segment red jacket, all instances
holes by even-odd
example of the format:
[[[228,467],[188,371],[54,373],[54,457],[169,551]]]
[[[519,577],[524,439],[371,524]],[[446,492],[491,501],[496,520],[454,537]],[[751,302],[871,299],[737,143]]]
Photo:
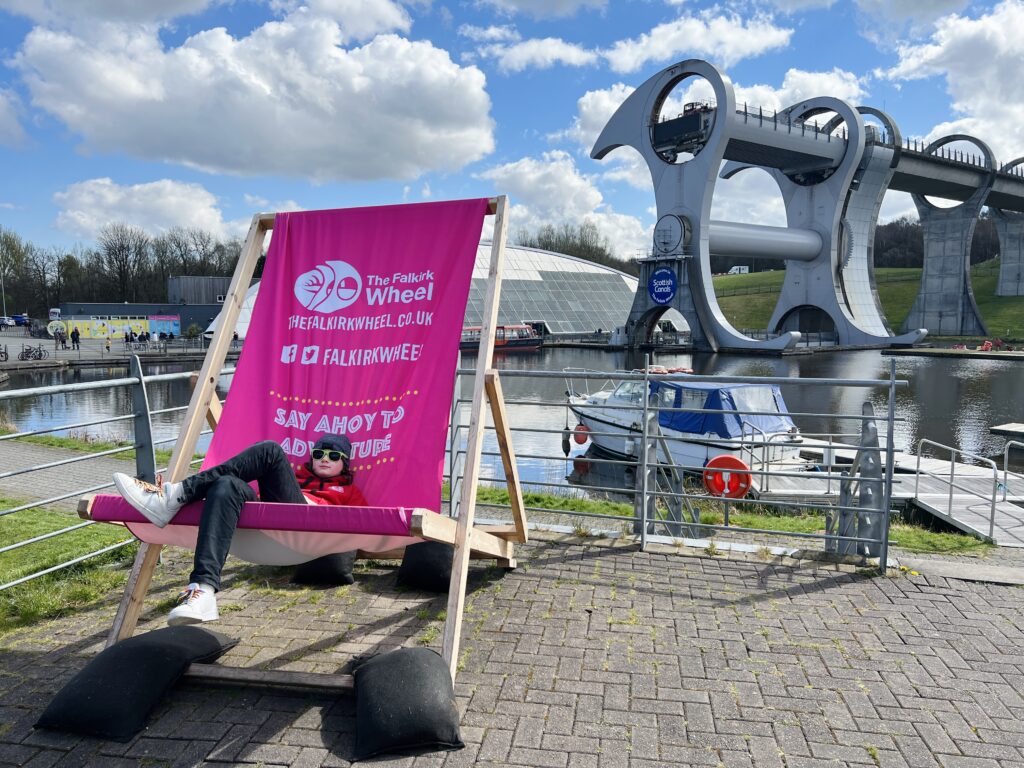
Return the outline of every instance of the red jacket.
[[[329,505],[368,506],[367,502],[360,491],[353,483],[351,475],[345,475],[324,479],[316,475],[306,465],[302,465],[294,471],[301,490],[308,500],[316,504]]]

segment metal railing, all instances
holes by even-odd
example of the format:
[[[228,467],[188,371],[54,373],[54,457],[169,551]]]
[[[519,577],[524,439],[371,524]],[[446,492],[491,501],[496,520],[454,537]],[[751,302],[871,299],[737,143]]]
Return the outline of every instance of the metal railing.
[[[919,489],[922,476],[930,477],[948,485],[946,516],[956,520],[953,507],[954,489],[962,491],[989,503],[990,507],[989,528],[989,539],[994,541],[994,532],[998,487],[999,483],[998,468],[995,462],[990,459],[926,439],[919,439],[917,449],[914,497],[919,497]],[[990,467],[992,471],[991,495],[980,494],[976,489],[956,483],[956,455]],[[920,468],[924,445],[950,452],[948,481],[945,474],[941,475]]]
[[[1004,447],[1003,458],[1003,479],[1002,483],[1003,497],[1003,501],[1007,500],[1008,493],[1009,479],[1011,475],[1015,478],[1020,479],[1024,479],[1024,475],[1009,471],[1009,457],[1011,448],[1019,448],[1024,449],[1024,442],[1009,439]]]
[[[822,512],[826,506],[832,513],[865,513],[855,505],[844,507],[832,500],[794,501],[775,494],[769,498],[722,499],[695,488],[676,488],[672,478],[679,474],[700,475],[705,466],[669,458],[671,446],[688,442],[684,436],[668,434],[659,425],[659,416],[669,413],[708,413],[710,409],[668,408],[642,397],[635,403],[603,404],[600,409],[615,413],[633,412],[628,430],[593,427],[585,434],[594,445],[614,440],[620,446],[616,454],[590,453],[572,456],[516,451],[519,462],[573,462],[589,465],[602,470],[618,469],[634,475],[632,484],[610,484],[601,478],[571,483],[575,491],[602,497],[611,494],[633,503],[633,514],[619,516],[587,511],[529,507],[531,512],[575,519],[587,518],[626,525],[644,548],[648,535],[660,530],[672,536],[711,537],[723,532],[822,540],[824,546],[837,543],[860,545],[862,551],[878,558],[883,569],[887,561],[889,512],[892,502],[893,424],[899,420],[895,415],[895,390],[906,383],[895,380],[895,365],[891,365],[888,380],[785,379],[770,377],[721,377],[685,375],[686,380],[704,382],[788,385],[799,387],[827,387],[884,388],[889,391],[887,414],[877,418],[885,434],[884,523],[878,535],[841,535],[830,530],[822,533],[796,533],[780,528],[741,528],[730,522],[730,509],[757,508],[770,514]],[[579,388],[591,393],[595,380],[606,384],[596,391],[608,391],[607,382],[637,381],[648,393],[651,381],[681,379],[679,374],[654,374],[647,370],[611,373],[576,369],[562,372],[502,371],[506,394],[505,404],[513,414],[520,407],[566,407],[566,401],[514,400],[508,396],[519,378],[569,377],[569,395]],[[769,484],[769,478],[797,478],[797,482],[820,483],[830,492],[848,475],[831,466],[807,473],[798,466],[778,466],[769,461],[768,466],[750,466],[750,474]],[[463,414],[470,401],[459,397],[454,404],[449,445],[450,466],[457,467],[465,442],[459,434],[468,428]],[[527,426],[513,417],[513,435],[562,434],[567,446],[571,430]],[[520,470],[521,486],[549,493],[564,492],[564,483],[525,478]],[[493,460],[494,475],[480,477],[481,485],[505,483],[496,459],[498,452],[485,450],[485,456]],[[795,421],[803,417],[831,417],[861,421],[877,419],[858,414],[816,414],[791,412]],[[722,508],[723,525],[701,522],[701,507],[706,511],[713,507]],[[767,412],[713,409],[717,413],[765,416]],[[458,498],[457,481],[453,484],[452,499]]]
[[[686,442],[684,437],[658,427],[661,414],[688,410],[663,407],[644,396],[638,403],[620,407],[635,412],[640,429],[632,437],[632,455],[586,457],[557,454],[558,435],[568,439],[559,421],[567,406],[567,400],[506,398],[514,438],[532,443],[530,450],[519,446],[516,452],[520,465],[553,467],[562,474],[557,483],[550,472],[543,480],[523,474],[523,486],[560,495],[568,493],[599,499],[614,494],[631,504],[632,513],[616,516],[596,513],[587,508],[561,509],[529,508],[533,512],[571,520],[594,519],[623,524],[644,548],[652,535],[708,539],[723,532],[820,540],[825,547],[843,542],[879,559],[880,567],[885,568],[888,544],[888,512],[891,502],[894,406],[897,383],[893,367],[888,380],[784,379],[769,377],[728,377],[686,376],[696,382],[786,384],[798,387],[836,387],[887,388],[889,397],[888,416],[881,420],[885,425],[887,464],[884,529],[876,535],[842,535],[831,530],[814,533],[797,533],[780,528],[746,528],[735,525],[734,512],[754,507],[772,514],[804,514],[829,510],[857,515],[857,507],[842,508],[829,501],[803,502],[774,497],[757,499],[720,499],[683,482],[686,475],[701,475],[703,465],[683,462],[673,448]],[[173,443],[177,438],[153,439],[151,416],[185,412],[186,403],[151,411],[146,391],[150,384],[190,379],[192,372],[144,376],[137,356],[132,363],[132,375],[118,379],[0,392],[0,403],[57,394],[73,397],[90,390],[128,389],[133,395],[132,407],[125,413],[0,436],[1,442],[131,420],[133,437],[123,446],[77,456],[61,457],[0,473],[0,481],[48,469],[76,466],[135,449],[135,475],[152,481],[157,470],[154,454],[155,445]],[[455,396],[451,412],[446,475],[450,485],[449,513],[456,514],[464,458],[467,399]],[[50,489],[46,498],[25,499],[0,513],[9,518],[111,487],[103,470],[84,484],[74,481]],[[95,558],[133,543],[127,536],[124,540],[89,551],[77,550],[62,563],[44,563],[34,572],[0,584],[2,590]],[[799,467],[774,466],[771,461],[750,468],[751,475],[763,479],[801,478],[805,481],[839,481],[845,476],[832,465],[812,474],[799,471]],[[0,547],[0,554],[32,546],[63,536],[73,536],[94,523],[71,519],[61,529],[32,535]],[[646,370],[639,373],[592,372],[575,374],[588,381],[639,381],[647,393],[653,381],[680,378],[676,375],[658,375]],[[505,371],[500,372],[509,393],[520,379],[533,379],[537,385],[566,377],[563,371]],[[577,459],[610,473],[591,476],[569,485],[564,469]],[[504,485],[499,451],[484,449],[493,469],[480,478],[482,485]],[[792,412],[793,418],[828,416],[862,421],[861,414],[819,414]],[[722,508],[723,524],[702,521],[701,512]],[[533,424],[516,413],[540,408],[541,423]],[[604,435],[598,429],[590,433],[592,444]],[[735,410],[724,413],[756,415],[760,412]],[[508,509],[507,505],[487,505],[495,510]],[[473,371],[460,369],[458,375],[471,375]]]
[[[143,376],[138,357],[133,357],[131,365],[131,376],[116,379],[0,392],[0,403],[57,395],[72,395],[92,390],[128,389],[132,394],[132,408],[130,412],[105,418],[57,425],[40,429],[24,430],[0,436],[0,443],[54,433],[128,421],[133,421],[133,439],[125,444],[112,448],[26,466],[0,473],[0,481],[60,467],[67,467],[135,451],[134,475],[153,482],[157,471],[154,446],[176,442],[176,437],[154,441],[151,429],[151,415],[156,414],[184,413],[188,405],[165,408],[155,411],[149,409],[146,388],[151,383],[191,379],[195,372],[188,372]],[[58,492],[41,499],[32,499],[0,511],[0,516],[15,520],[13,516],[109,489],[113,483],[103,478],[101,482],[50,489]],[[0,591],[73,566],[135,543],[134,537],[92,551],[78,552],[66,560],[0,584]],[[70,524],[59,529],[0,546],[0,554],[10,552],[59,537],[72,535],[95,524],[91,520]],[[233,374],[234,368],[226,368],[222,374]]]

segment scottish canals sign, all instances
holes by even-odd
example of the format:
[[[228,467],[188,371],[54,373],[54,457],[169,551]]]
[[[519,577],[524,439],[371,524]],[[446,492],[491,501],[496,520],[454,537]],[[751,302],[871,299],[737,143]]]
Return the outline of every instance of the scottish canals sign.
[[[655,270],[649,278],[648,287],[649,294],[654,302],[662,305],[667,304],[672,301],[676,294],[677,288],[677,279],[674,271],[668,268],[661,267]]]

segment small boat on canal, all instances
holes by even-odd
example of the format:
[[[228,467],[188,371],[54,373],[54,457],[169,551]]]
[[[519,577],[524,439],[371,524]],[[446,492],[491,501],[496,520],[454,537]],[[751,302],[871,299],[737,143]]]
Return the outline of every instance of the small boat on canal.
[[[543,340],[533,327],[525,324],[514,324],[496,326],[494,348],[496,352],[510,352],[533,351],[539,350]],[[481,326],[472,326],[463,329],[460,341],[460,351],[478,351],[481,334]]]
[[[798,461],[803,440],[789,413],[778,386],[765,384],[717,383],[687,380],[684,373],[673,379],[641,380],[624,380],[613,386],[611,381],[593,395],[574,392],[570,370],[566,371],[569,408],[579,421],[576,431],[577,441],[588,438],[602,450],[616,456],[635,457],[641,435],[645,394],[649,393],[649,408],[657,411],[658,423],[674,463],[695,472],[717,456],[728,455],[742,460],[749,466]]]

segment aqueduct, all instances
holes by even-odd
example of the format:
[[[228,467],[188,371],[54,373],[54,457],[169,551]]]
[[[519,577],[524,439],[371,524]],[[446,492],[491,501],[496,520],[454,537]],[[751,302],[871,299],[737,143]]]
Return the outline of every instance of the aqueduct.
[[[658,216],[651,256],[641,259],[640,284],[625,327],[630,347],[645,343],[659,317],[671,307],[685,316],[695,349],[780,350],[794,347],[803,332],[828,329],[840,347],[908,345],[927,336],[987,334],[970,285],[969,258],[971,239],[981,207],[987,205],[996,217],[1002,259],[997,294],[1024,296],[1024,157],[1000,167],[984,141],[967,135],[951,135],[923,147],[903,140],[895,120],[879,110],[827,96],[809,99],[770,116],[737,105],[733,85],[723,73],[706,61],[687,60],[660,71],[635,90],[611,117],[590,153],[599,160],[619,146],[633,146],[646,161],[654,186]],[[918,295],[903,328],[897,334],[889,327],[878,300],[873,269],[873,237],[884,194],[890,189],[912,193],[924,231],[924,267]],[[751,338],[733,327],[722,313],[712,287],[711,254],[780,261],[786,265],[783,286],[764,339]],[[711,204],[717,181],[751,168],[764,168],[778,184],[786,208],[786,228],[710,220]],[[689,77],[703,77],[714,91],[714,102],[688,104],[678,116],[666,119],[661,113],[673,89]],[[954,142],[972,142],[981,153],[976,156],[947,148]],[[951,208],[936,207],[926,195],[960,202]],[[865,122],[865,115],[876,119],[885,129]],[[829,116],[821,127],[814,118]]]

